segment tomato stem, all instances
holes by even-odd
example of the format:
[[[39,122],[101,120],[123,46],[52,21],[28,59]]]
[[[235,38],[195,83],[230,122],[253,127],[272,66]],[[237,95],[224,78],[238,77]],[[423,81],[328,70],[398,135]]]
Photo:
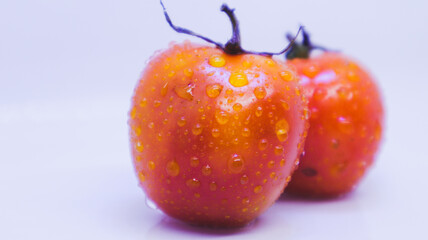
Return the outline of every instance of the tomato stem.
[[[167,12],[162,0],[159,1],[163,9],[166,20],[172,29],[179,33],[190,35],[201,39],[212,44],[221,49],[227,54],[231,55],[250,54],[254,54],[266,56],[281,55],[285,53],[291,49],[296,39],[302,30],[303,29],[302,25],[299,29],[297,33],[294,37],[290,35],[290,43],[281,51],[276,53],[268,52],[260,52],[244,50],[241,46],[241,41],[240,34],[239,23],[234,13],[234,9],[229,8],[226,4],[222,5],[220,10],[227,14],[231,22],[233,31],[231,39],[225,44],[220,43],[203,36],[185,28],[180,27],[173,24]]]
[[[302,42],[298,43],[296,42],[296,38],[289,34],[286,35],[287,38],[292,45],[288,52],[287,51],[285,55],[286,59],[290,60],[298,58],[303,59],[307,59],[309,58],[312,51],[316,49],[324,51],[333,51],[321,46],[315,45],[311,42],[309,35],[303,27],[302,29]]]

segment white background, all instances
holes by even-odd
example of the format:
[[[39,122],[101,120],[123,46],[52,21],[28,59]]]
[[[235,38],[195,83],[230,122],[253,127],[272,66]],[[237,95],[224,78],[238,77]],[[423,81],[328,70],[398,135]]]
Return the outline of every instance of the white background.
[[[127,130],[127,114],[133,89],[146,61],[155,50],[166,48],[170,41],[182,41],[189,38],[175,33],[166,25],[158,0],[130,0],[126,1],[94,0],[55,1],[51,0],[1,0],[0,5],[0,239],[237,239],[278,237],[285,239],[427,239],[428,192],[427,187],[428,158],[426,152],[428,117],[428,26],[428,1],[369,0],[351,1],[328,0],[272,1],[225,1],[235,8],[241,24],[244,48],[262,51],[277,51],[285,46],[284,32],[297,30],[299,24],[304,24],[316,43],[340,50],[364,63],[376,77],[382,90],[386,107],[386,129],[383,144],[375,166],[355,192],[343,199],[317,202],[282,199],[247,228],[233,231],[218,231],[191,227],[168,218],[146,205],[144,195],[137,185],[129,153]],[[184,0],[180,1],[164,0],[175,23],[220,41],[226,41],[232,32],[226,16],[218,10],[222,1]]]

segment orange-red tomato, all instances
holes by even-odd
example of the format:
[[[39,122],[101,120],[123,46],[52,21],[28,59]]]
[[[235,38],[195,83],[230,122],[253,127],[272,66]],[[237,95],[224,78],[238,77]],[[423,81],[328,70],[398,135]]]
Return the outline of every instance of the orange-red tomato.
[[[269,57],[251,54],[229,55],[217,48],[196,45],[189,42],[182,44],[174,44],[168,49],[151,58],[136,88],[132,101],[129,124],[133,159],[140,183],[146,194],[162,211],[173,217],[190,223],[213,226],[243,226],[262,213],[279,197],[289,180],[302,149],[307,127],[307,107],[295,74],[288,66]]]
[[[287,62],[294,65],[301,79],[301,83],[309,100],[310,118],[310,126],[299,168],[295,172],[286,192],[298,195],[313,197],[331,197],[341,195],[352,190],[357,184],[373,162],[381,140],[383,121],[383,108],[380,93],[372,77],[362,68],[358,64],[341,54],[326,52],[319,56],[306,59],[297,58]]]

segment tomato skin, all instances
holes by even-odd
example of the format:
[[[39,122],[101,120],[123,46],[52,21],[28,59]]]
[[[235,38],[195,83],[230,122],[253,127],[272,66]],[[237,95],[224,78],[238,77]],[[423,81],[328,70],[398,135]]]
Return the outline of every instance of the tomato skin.
[[[286,65],[263,56],[246,54],[234,56],[224,54],[221,50],[185,42],[184,44],[174,44],[168,49],[156,55],[151,59],[135,89],[129,118],[131,145],[135,168],[141,185],[147,196],[164,212],[170,216],[193,224],[223,227],[235,227],[245,225],[262,213],[280,196],[295,167],[295,163],[303,148],[303,142],[307,132],[307,104],[300,90],[295,73]],[[278,134],[278,126],[287,136]]]
[[[298,59],[288,60],[289,64],[294,65],[301,78],[301,83],[308,98],[311,115],[309,120],[310,124],[303,155],[301,156],[299,168],[294,173],[291,181],[285,192],[296,195],[317,198],[325,198],[339,196],[349,192],[355,187],[372,164],[381,141],[384,115],[381,97],[377,86],[372,77],[362,68],[350,59],[338,53],[325,53],[320,56],[308,59]]]

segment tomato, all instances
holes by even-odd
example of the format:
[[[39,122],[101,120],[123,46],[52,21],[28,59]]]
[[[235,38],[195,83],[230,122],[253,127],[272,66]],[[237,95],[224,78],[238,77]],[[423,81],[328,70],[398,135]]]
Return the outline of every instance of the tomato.
[[[257,54],[227,54],[224,49],[185,42],[181,44],[174,44],[151,58],[135,90],[129,115],[130,137],[134,164],[141,186],[150,200],[167,215],[193,224],[224,227],[233,227],[245,225],[262,213],[280,196],[295,167],[295,163],[303,148],[303,143],[307,128],[307,105],[298,83],[296,74],[285,64],[275,61],[270,57]]]
[[[309,51],[313,48],[306,33],[304,33],[304,43],[290,51],[288,57],[293,59],[287,62],[293,65],[300,76],[305,95],[308,97],[310,113],[310,126],[299,168],[294,174],[288,188],[284,191],[291,194],[319,198],[338,196],[349,192],[355,187],[373,163],[382,137],[383,119],[383,107],[379,90],[373,78],[367,71],[354,61],[340,53],[327,51],[316,57],[311,57],[303,50]]]

